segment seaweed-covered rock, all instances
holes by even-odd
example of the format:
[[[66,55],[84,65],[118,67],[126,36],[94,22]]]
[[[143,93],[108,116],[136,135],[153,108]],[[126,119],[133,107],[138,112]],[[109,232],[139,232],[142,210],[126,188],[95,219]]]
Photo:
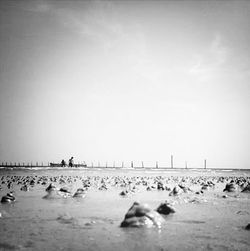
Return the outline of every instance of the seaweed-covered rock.
[[[122,223],[121,222],[121,227],[151,227],[155,226],[157,227],[161,227],[161,223],[163,222],[163,218],[162,217],[159,213],[155,211],[150,209],[147,204],[141,204],[137,202],[134,202],[134,203],[130,209],[128,210]]]
[[[175,210],[171,207],[170,202],[169,204],[166,200],[166,202],[160,204],[159,206],[156,210],[157,212],[161,214],[166,215],[173,213],[175,213]]]

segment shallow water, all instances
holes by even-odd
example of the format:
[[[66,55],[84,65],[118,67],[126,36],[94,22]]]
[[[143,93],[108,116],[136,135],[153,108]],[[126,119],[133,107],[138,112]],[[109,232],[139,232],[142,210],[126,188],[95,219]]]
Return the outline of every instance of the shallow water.
[[[90,187],[85,198],[64,198],[47,200],[42,198],[46,195],[45,189],[49,183],[45,186],[37,184],[26,192],[20,190],[21,185],[14,184],[13,188],[8,189],[6,184],[1,185],[0,196],[5,195],[9,191],[15,191],[16,202],[9,204],[0,204],[0,250],[112,250],[233,250],[250,250],[250,232],[243,228],[250,222],[250,194],[237,192],[229,193],[227,198],[221,198],[226,193],[222,192],[226,183],[216,183],[215,187],[199,195],[192,193],[186,193],[176,197],[169,196],[169,191],[146,191],[145,187],[138,185],[137,192],[127,197],[122,197],[118,194],[125,188],[114,186],[112,183],[108,184],[108,190],[98,190],[99,180],[95,186]],[[123,177],[155,177],[160,175],[164,177],[171,177],[167,185],[171,188],[178,183],[172,181],[177,177],[187,176],[192,177],[216,177],[220,176],[229,177],[249,177],[249,171],[231,171],[172,170],[96,170],[88,170],[0,170],[0,176],[46,176],[50,177],[59,176],[71,176],[73,182],[64,184],[54,183],[59,187],[67,187],[73,192],[82,185],[79,177],[93,177],[97,176],[104,177],[118,176]],[[165,222],[161,228],[120,228],[120,224],[131,205],[136,201],[148,204],[153,209],[166,200],[172,202],[176,210],[175,214],[165,217]],[[200,189],[200,185],[190,183],[189,186],[196,192]]]

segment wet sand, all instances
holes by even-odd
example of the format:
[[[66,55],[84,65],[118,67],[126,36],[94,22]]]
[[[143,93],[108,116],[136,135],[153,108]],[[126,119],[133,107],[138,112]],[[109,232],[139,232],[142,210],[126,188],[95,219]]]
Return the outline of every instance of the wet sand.
[[[250,222],[250,193],[241,192],[250,180],[249,171],[169,170],[93,170],[88,170],[0,170],[0,198],[13,190],[16,202],[0,203],[1,222],[0,233],[0,250],[119,250],[123,251],[128,250],[250,250],[250,231],[245,229],[246,225]],[[166,200],[173,206],[176,212],[170,215],[164,216],[164,221],[161,227],[121,228],[120,224],[128,210],[135,201],[148,204],[150,208],[155,209]],[[43,197],[49,194],[44,190],[52,183],[59,189],[64,187],[68,189],[70,193],[48,198]],[[181,188],[181,193],[174,196],[169,195],[174,187],[180,185],[190,189],[185,192]],[[232,192],[222,191],[233,179],[236,189]],[[72,197],[78,188],[85,188],[85,197]],[[28,191],[20,190],[26,183]],[[125,196],[120,194],[126,190]]]

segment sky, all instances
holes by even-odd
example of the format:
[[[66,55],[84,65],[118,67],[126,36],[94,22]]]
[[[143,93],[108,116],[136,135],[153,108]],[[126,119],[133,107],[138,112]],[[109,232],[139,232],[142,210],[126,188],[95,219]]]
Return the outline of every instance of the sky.
[[[153,165],[157,160],[160,166],[170,166],[170,156],[174,155],[174,165],[178,167],[202,167],[205,158],[209,167],[236,168],[250,168],[250,109],[250,1],[75,1],[64,0],[58,1],[0,0],[0,161],[25,162],[60,162],[74,156],[76,162],[99,163],[113,165],[113,161],[119,166],[123,160],[126,166],[132,161],[137,165]]]

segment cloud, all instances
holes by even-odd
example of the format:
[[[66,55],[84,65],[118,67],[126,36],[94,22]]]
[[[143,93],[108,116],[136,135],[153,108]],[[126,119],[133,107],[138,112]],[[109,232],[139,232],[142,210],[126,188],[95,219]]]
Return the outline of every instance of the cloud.
[[[192,65],[189,69],[189,74],[199,77],[202,80],[207,80],[209,79],[221,71],[223,71],[226,69],[225,67],[228,57],[229,52],[227,48],[223,46],[222,37],[220,34],[216,34],[212,41],[211,42],[208,49],[203,53],[198,54],[194,56]]]

